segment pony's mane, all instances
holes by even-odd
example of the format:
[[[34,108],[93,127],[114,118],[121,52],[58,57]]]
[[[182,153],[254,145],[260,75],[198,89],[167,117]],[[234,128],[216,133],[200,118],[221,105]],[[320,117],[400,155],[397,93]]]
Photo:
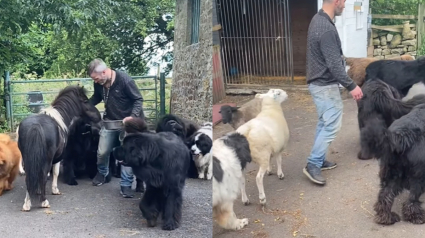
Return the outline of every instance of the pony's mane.
[[[68,132],[67,124],[70,124],[73,118],[79,114],[82,110],[80,100],[81,96],[86,95],[87,90],[77,85],[68,86],[61,90],[57,96],[51,104],[51,106],[44,109],[40,112],[48,115],[54,119],[65,132]]]

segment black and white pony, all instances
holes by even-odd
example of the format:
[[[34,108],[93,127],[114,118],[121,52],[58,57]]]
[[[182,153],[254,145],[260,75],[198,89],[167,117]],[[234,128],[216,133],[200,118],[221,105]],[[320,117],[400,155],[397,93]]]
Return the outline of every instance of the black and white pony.
[[[364,140],[362,137],[362,132],[371,119],[373,119],[379,116],[384,120],[386,127],[389,127],[393,122],[395,120],[410,112],[414,106],[425,102],[425,95],[421,94],[413,96],[409,100],[405,101],[402,100],[402,95],[393,87],[378,79],[373,79],[365,82],[362,87],[363,95],[362,99],[358,101],[358,122],[360,133],[360,139],[361,149],[358,154],[358,158],[363,160],[372,159],[374,155],[375,145],[369,141]]]
[[[45,109],[38,114],[34,114],[27,117],[20,123],[17,129],[18,141],[18,145],[22,154],[23,162],[23,166],[26,176],[25,180],[27,189],[26,196],[23,207],[23,211],[30,211],[31,207],[31,200],[35,201],[45,208],[50,207],[49,203],[45,195],[46,194],[45,187],[47,180],[47,176],[53,165],[52,194],[58,195],[61,194],[57,186],[60,164],[59,162],[65,157],[64,149],[66,148],[69,134],[73,133],[75,123],[74,122],[81,119],[87,122],[99,123],[101,120],[100,115],[97,110],[89,101],[84,88],[76,85],[68,86],[60,91],[58,95],[48,108]]]

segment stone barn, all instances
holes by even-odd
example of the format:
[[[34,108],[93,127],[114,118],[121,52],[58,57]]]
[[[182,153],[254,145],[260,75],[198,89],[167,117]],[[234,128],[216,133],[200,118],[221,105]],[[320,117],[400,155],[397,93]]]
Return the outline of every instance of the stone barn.
[[[231,0],[216,0],[216,6],[218,21],[221,26],[220,33],[220,41],[222,68],[225,85],[239,87],[258,85],[305,84],[306,68],[306,57],[307,35],[309,24],[312,18],[322,6],[323,0]],[[368,39],[368,24],[369,0],[346,0],[345,9],[342,16],[336,17],[335,24],[340,36],[344,55],[348,57],[367,57]]]
[[[208,121],[212,122],[212,73],[213,69],[212,64],[212,44],[212,25],[213,5],[212,0],[176,0],[174,45],[173,80],[170,103],[171,103],[170,111],[172,113],[194,121],[200,123]]]

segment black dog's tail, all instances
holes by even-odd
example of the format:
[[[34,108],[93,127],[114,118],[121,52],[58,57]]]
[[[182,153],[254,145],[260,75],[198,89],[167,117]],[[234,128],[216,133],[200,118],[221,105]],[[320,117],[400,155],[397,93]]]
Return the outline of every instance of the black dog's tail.
[[[370,119],[365,123],[365,127],[362,128],[360,133],[362,146],[364,148],[368,148],[372,154],[374,154],[378,159],[382,159],[387,153],[392,152],[392,148],[391,135],[386,126],[385,121],[381,117],[377,116]]]
[[[22,156],[24,163],[24,169],[26,173],[26,178],[25,178],[27,189],[31,199],[37,198],[41,202],[41,195],[44,190],[45,185],[44,182],[44,177],[48,175],[44,173],[43,166],[46,166],[47,160],[47,155],[46,142],[45,135],[42,128],[40,124],[37,123],[32,125],[25,135],[25,145],[22,145],[22,142],[19,141],[19,148],[22,149]]]

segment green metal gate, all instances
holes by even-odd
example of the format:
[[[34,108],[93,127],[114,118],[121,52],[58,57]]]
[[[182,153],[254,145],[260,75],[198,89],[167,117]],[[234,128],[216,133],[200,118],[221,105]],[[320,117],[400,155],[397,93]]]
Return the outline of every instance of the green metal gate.
[[[8,123],[9,130],[13,132],[22,119],[31,114],[38,113],[41,108],[48,107],[55,98],[61,89],[69,85],[76,84],[82,85],[88,90],[88,97],[91,97],[93,90],[93,80],[89,78],[57,79],[29,80],[10,79],[9,72],[5,72],[4,91],[4,97],[6,109],[6,119]],[[159,77],[154,75],[146,76],[132,76],[138,86],[143,98],[143,109],[148,125],[152,128],[156,123],[159,117],[165,114],[165,74],[161,73]],[[104,110],[104,105],[102,101],[96,106],[102,114]]]

